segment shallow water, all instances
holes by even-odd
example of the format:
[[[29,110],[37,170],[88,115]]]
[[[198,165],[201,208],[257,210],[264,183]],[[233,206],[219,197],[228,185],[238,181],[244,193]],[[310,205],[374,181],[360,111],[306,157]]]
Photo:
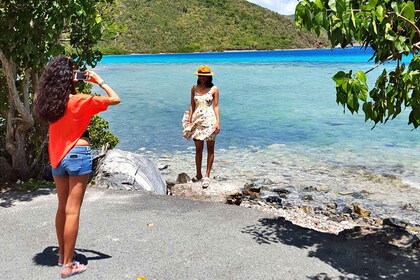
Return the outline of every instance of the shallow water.
[[[191,87],[197,80],[193,74],[199,64],[209,64],[215,73],[214,82],[220,89],[221,132],[216,143],[216,156],[213,175],[240,183],[268,178],[280,186],[293,185],[297,190],[306,186],[326,185],[330,190],[322,199],[328,200],[341,199],[345,202],[356,199],[352,196],[339,194],[347,191],[371,193],[359,199],[368,206],[380,208],[385,213],[392,211],[392,215],[402,216],[420,223],[418,212],[402,211],[401,207],[408,203],[418,206],[420,199],[420,178],[418,174],[420,151],[419,131],[407,125],[408,112],[404,112],[394,120],[372,129],[373,123],[364,123],[364,115],[352,115],[336,104],[334,84],[331,78],[338,70],[369,70],[374,64],[367,61],[372,54],[355,49],[345,50],[320,50],[222,53],[174,55],[139,55],[106,57],[95,70],[121,95],[122,103],[101,115],[109,121],[111,129],[121,141],[117,148],[140,153],[146,153],[158,163],[169,162],[171,167],[166,176],[175,176],[182,171],[194,176],[193,143],[182,139],[181,119],[184,111],[188,109]],[[369,82],[373,85],[375,76],[383,70],[379,68],[368,75]]]

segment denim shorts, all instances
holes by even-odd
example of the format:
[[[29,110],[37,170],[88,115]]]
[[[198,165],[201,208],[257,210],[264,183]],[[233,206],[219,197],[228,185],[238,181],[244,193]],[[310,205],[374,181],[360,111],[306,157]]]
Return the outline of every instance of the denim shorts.
[[[65,176],[78,176],[88,174],[92,172],[92,159],[91,150],[90,146],[74,146],[61,161],[57,167],[52,169],[52,175],[61,177]]]

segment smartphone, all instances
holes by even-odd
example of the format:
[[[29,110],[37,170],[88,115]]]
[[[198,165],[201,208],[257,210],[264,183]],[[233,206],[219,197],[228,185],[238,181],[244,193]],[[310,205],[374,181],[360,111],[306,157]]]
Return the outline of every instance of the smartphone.
[[[82,81],[86,80],[87,77],[85,75],[85,71],[74,71],[74,80],[77,81]]]

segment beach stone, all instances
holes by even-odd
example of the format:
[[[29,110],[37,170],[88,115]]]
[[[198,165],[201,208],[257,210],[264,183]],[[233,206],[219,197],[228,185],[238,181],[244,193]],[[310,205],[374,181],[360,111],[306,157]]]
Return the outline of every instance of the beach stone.
[[[371,211],[365,209],[359,204],[355,203],[353,204],[354,210],[354,212],[362,217],[369,217],[371,215]]]
[[[263,181],[263,184],[270,185],[274,184],[274,183],[271,179],[267,178],[266,177]]]
[[[402,206],[401,207],[402,210],[413,211],[417,211],[417,210],[414,206],[409,203],[407,203]]]
[[[282,199],[280,197],[276,196],[270,196],[266,198],[266,202],[271,203],[277,204],[280,205],[282,204]]]
[[[327,206],[327,210],[335,210],[337,208],[337,204],[335,203],[328,203]]]
[[[244,196],[250,196],[251,199],[255,199],[259,198],[260,194],[261,188],[257,186],[253,183],[246,183],[242,192]]]
[[[302,198],[303,201],[313,201],[314,200],[312,195],[304,195]]]
[[[340,212],[342,213],[349,214],[353,213],[353,210],[351,206],[347,205],[345,205],[341,210]]]
[[[239,194],[228,195],[226,199],[226,203],[228,204],[237,205],[240,206],[243,200],[243,196],[242,195],[238,193]]]
[[[281,188],[275,187],[277,188],[270,188],[270,191],[273,192],[277,193],[280,197],[285,198],[286,198],[289,193],[290,195],[290,191],[285,188]]]
[[[176,196],[182,196],[190,199],[202,201],[221,202],[223,203],[236,204],[234,199],[231,197],[235,197],[237,198],[242,197],[241,190],[239,186],[234,184],[223,182],[223,184],[215,180],[211,180],[209,187],[204,189],[201,182],[192,183],[176,184],[171,187],[169,194]]]
[[[167,192],[167,185],[157,167],[151,160],[144,156],[129,152],[124,151],[117,149],[112,149],[107,152],[101,162],[99,162],[95,171],[95,176],[91,184],[101,188],[105,188],[126,190],[149,191],[161,195],[165,195]]]
[[[313,192],[317,190],[314,186],[309,186],[304,188],[303,187],[303,191],[308,192]]]
[[[191,179],[186,173],[181,173],[177,175],[176,183],[179,184],[188,183]]]
[[[384,218],[382,224],[383,222],[383,225],[391,226],[393,227],[405,229],[408,225],[408,223],[404,221],[394,218]]]
[[[247,191],[259,193],[261,191],[261,187],[256,185],[255,183],[246,183],[244,186],[244,190],[248,190]]]

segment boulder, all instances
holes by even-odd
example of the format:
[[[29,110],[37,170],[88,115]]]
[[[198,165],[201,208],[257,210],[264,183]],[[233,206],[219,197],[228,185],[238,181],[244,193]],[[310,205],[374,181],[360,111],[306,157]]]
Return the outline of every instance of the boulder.
[[[142,155],[137,154],[116,149],[112,149],[107,152],[102,160],[97,164],[95,175],[92,181],[96,187],[127,190],[147,191],[162,195],[167,195],[167,185],[156,165],[148,158]]]
[[[222,183],[217,181],[218,180],[211,179],[210,187],[203,189],[201,185],[202,183],[201,181],[194,183],[191,182],[187,183],[176,184],[170,188],[170,195],[187,197],[187,198],[195,200],[206,201],[219,202],[233,204],[239,203],[237,201],[233,202],[231,197],[241,197],[241,190],[240,186],[233,184],[225,182]]]

